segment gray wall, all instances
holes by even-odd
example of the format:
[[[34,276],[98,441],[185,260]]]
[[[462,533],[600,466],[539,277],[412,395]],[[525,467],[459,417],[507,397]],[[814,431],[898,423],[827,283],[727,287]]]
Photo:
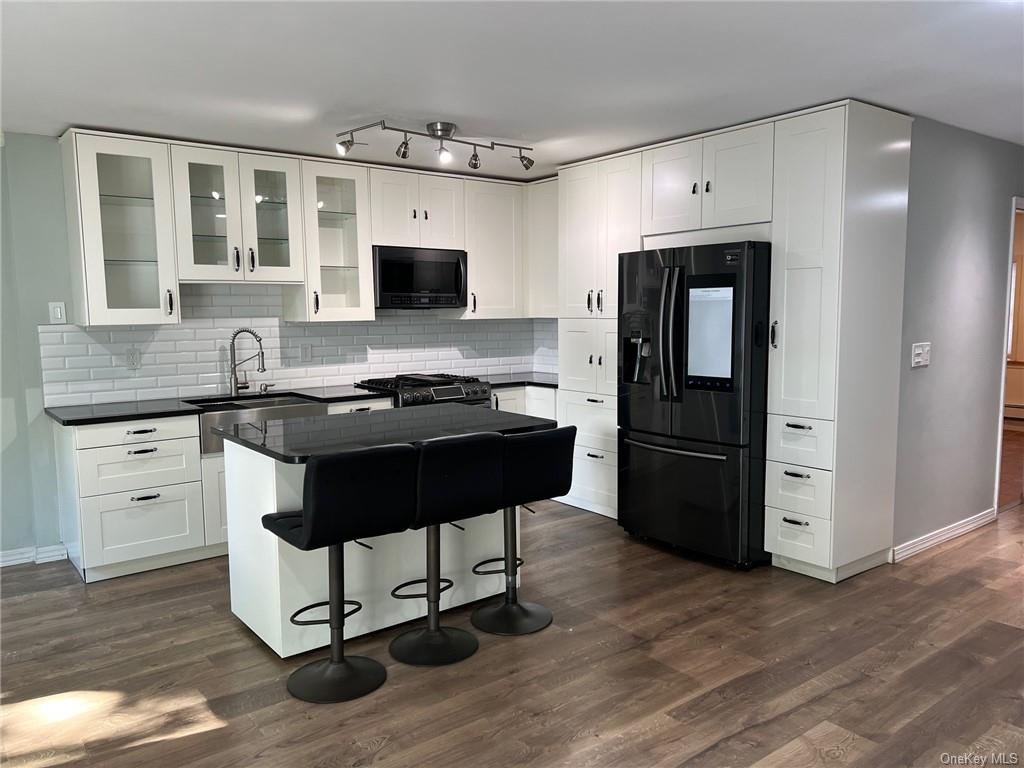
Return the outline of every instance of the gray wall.
[[[0,464],[0,550],[6,551],[29,546],[46,546],[59,543],[55,487],[56,481],[51,423],[43,412],[42,385],[37,326],[48,321],[47,302],[55,299],[70,302],[71,295],[60,153],[56,138],[10,133],[5,135],[0,168],[2,187],[2,303],[0,310],[0,382],[2,449]]]
[[[1024,148],[918,117],[913,125],[903,326],[903,368],[901,376],[894,543],[902,544],[991,508],[993,500],[1002,367],[1012,196],[1024,194]],[[909,366],[910,344],[916,341],[932,341],[931,366],[912,370]]]

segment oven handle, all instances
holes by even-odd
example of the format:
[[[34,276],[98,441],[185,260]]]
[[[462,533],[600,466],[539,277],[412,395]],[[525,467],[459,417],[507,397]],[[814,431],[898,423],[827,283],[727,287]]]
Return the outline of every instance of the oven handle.
[[[638,447],[658,452],[675,455],[725,462],[729,457],[722,455],[688,451],[653,445],[626,438],[623,439],[625,443]]]

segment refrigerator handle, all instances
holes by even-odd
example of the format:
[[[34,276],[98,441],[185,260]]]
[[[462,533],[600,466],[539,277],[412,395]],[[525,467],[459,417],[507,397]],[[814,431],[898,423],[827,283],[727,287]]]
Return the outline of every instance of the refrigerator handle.
[[[658,360],[661,371],[661,375],[660,379],[661,385],[662,397],[668,398],[668,388],[666,383],[667,371],[665,351],[665,335],[666,329],[665,318],[670,268],[663,268],[659,315],[658,352]]]
[[[673,277],[670,292],[669,308],[668,355],[668,364],[670,376],[671,392],[673,398],[678,397],[676,378],[674,355],[675,344],[674,337],[676,302],[678,287],[679,276],[681,268],[676,267],[673,271]]]

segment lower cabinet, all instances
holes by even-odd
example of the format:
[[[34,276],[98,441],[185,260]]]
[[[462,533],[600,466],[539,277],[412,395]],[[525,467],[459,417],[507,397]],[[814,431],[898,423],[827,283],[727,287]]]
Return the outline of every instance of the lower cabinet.
[[[226,493],[224,460],[223,453],[204,457],[202,461],[202,487],[205,528],[205,544],[227,543]]]
[[[557,419],[560,426],[575,425],[577,429],[573,468],[573,481],[569,493],[558,501],[617,519],[617,490],[618,468],[617,443],[617,401],[614,397],[598,393],[579,392],[559,390],[557,398]]]
[[[521,387],[509,387],[492,390],[492,404],[495,410],[518,413],[539,418],[556,419],[556,390],[552,388],[533,386],[523,386]]]
[[[350,402],[343,402],[333,403],[328,405],[328,415],[364,412],[374,410],[389,409],[393,408],[393,402],[390,397],[386,397]]]

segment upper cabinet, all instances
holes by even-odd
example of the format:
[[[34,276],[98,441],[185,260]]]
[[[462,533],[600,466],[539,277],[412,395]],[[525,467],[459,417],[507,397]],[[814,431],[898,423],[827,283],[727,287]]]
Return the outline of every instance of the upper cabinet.
[[[531,317],[557,317],[559,300],[558,281],[558,181],[553,179],[528,185],[525,191],[525,218],[524,231],[526,299],[526,316]]]
[[[372,320],[375,316],[369,206],[368,169],[333,163],[302,160],[301,164],[306,280],[304,286],[287,290],[284,299],[285,319],[304,321]]]
[[[524,309],[522,269],[523,189],[520,185],[483,181],[470,180],[465,182],[466,211],[465,216],[468,283],[468,305],[463,318],[503,318],[523,316]],[[443,198],[443,192],[436,195]]]
[[[402,171],[370,169],[371,224],[372,242],[377,245],[464,250],[466,241],[465,222],[465,196],[464,183],[461,179]]]
[[[178,249],[178,277],[184,281],[212,281],[303,282],[304,276],[299,160],[293,158],[247,154],[175,144],[171,149]]]
[[[559,317],[617,317],[618,254],[641,249],[640,217],[641,201],[641,158],[639,152],[563,170],[559,175]]]
[[[642,234],[649,235],[771,221],[772,216],[772,175],[774,124],[768,123],[648,150],[642,153]]]
[[[61,138],[66,190],[75,322],[81,325],[160,324],[178,323],[179,315],[169,149],[166,143],[86,134],[71,131]]]

